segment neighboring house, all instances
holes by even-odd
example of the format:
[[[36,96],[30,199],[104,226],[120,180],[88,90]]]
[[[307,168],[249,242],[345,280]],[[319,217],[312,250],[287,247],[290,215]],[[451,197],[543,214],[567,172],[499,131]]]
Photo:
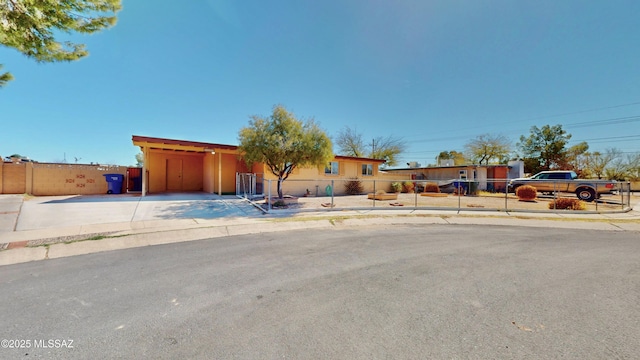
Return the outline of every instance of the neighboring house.
[[[409,176],[413,179],[420,180],[432,181],[437,183],[441,186],[446,186],[459,179],[470,181],[477,182],[479,190],[502,192],[506,190],[507,179],[515,176],[510,176],[510,172],[517,170],[518,164],[514,163],[507,165],[469,165],[447,166],[390,169],[386,170],[388,173]]]
[[[277,179],[263,164],[254,164],[250,170],[241,158],[238,146],[149,137],[133,135],[132,140],[134,145],[139,146],[144,156],[142,188],[143,195],[150,193],[200,191],[220,194],[234,194],[239,192],[240,181],[239,174],[250,174],[271,183],[271,191],[275,196]],[[332,185],[333,194],[344,194],[344,182],[356,178],[362,181],[364,192],[372,192],[374,188],[389,191],[391,179],[397,179],[398,175],[389,175],[379,171],[379,167],[385,160],[340,156],[336,156],[325,168],[308,167],[296,169],[283,184],[284,193],[295,196],[310,195],[327,195],[327,186]],[[258,193],[268,192],[269,188],[262,189],[262,184],[259,180]],[[382,181],[374,185],[374,180]]]

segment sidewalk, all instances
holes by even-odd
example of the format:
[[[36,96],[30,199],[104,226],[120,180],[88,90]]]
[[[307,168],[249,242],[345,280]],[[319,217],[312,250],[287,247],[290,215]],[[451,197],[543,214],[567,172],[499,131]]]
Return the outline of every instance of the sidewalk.
[[[333,229],[349,226],[369,226],[403,224],[463,224],[574,228],[585,230],[640,231],[640,202],[629,212],[593,214],[561,213],[434,210],[383,210],[313,211],[277,210],[264,214],[247,202],[232,196],[200,194],[173,194],[142,197],[133,195],[28,197],[21,195],[0,195],[0,265],[11,264],[112,250],[236,235],[311,229]]]

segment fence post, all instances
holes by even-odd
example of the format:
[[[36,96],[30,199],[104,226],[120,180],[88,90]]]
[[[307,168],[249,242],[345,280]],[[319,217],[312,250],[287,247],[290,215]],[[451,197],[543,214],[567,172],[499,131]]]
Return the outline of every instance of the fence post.
[[[334,181],[332,178],[331,183],[331,209],[333,209],[334,205]]]
[[[505,181],[505,212],[508,212],[508,187],[509,183],[507,178]]]
[[[622,189],[622,184],[620,184],[620,201],[622,204],[622,210],[624,210],[624,191]],[[629,196],[629,203],[631,203],[631,196]]]
[[[376,180],[373,180],[373,196],[372,200],[373,204],[373,207],[375,207],[376,197]]]
[[[267,211],[271,211],[271,195],[272,181],[270,178],[268,181],[268,199],[267,197],[268,204]]]
[[[627,205],[630,209],[631,207],[631,184],[628,180],[626,183],[627,187],[627,197],[628,201]],[[620,191],[621,195],[622,209],[626,208],[625,207],[624,196],[624,191]]]
[[[417,186],[417,182],[418,181],[414,182],[414,191],[415,195],[414,210],[417,209],[418,205],[417,207],[418,191]]]
[[[556,203],[557,195],[557,182],[554,181],[554,190],[553,194],[554,210],[558,210],[556,209],[557,201]]]

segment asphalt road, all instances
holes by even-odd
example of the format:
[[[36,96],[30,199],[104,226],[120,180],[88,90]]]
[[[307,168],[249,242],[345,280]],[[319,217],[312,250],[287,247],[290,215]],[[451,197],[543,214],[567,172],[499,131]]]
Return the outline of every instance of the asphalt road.
[[[0,267],[0,282],[2,359],[118,359],[384,359],[637,359],[640,345],[640,240],[635,232],[607,232],[487,226],[418,225],[360,228],[336,226],[336,230],[276,233],[231,237],[110,252]]]

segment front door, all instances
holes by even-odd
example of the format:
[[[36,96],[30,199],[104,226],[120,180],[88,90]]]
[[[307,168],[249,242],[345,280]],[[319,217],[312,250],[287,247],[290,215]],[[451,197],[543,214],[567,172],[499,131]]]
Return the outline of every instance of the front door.
[[[167,169],[166,173],[167,177],[166,185],[167,191],[182,191],[183,187],[183,180],[182,182],[183,174],[183,164],[182,159],[173,159],[169,158],[171,159],[167,159]]]

